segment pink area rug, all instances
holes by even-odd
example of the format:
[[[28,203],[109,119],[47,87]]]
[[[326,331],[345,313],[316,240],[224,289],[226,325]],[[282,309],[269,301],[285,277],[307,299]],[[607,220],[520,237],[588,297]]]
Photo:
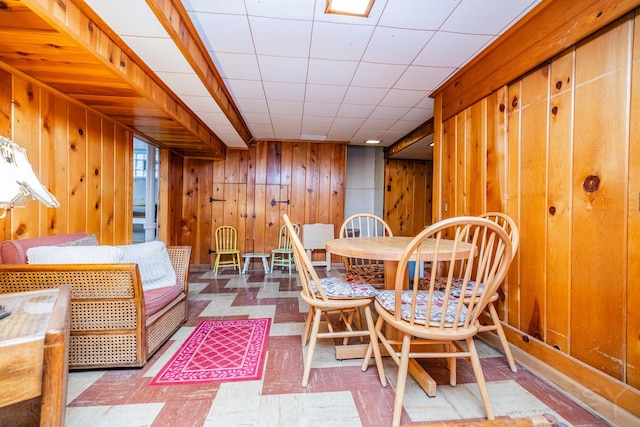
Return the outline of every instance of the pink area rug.
[[[214,382],[229,382],[234,381],[257,380],[261,379],[270,328],[270,318],[256,319],[202,321],[187,339],[176,353],[148,385],[200,384]]]

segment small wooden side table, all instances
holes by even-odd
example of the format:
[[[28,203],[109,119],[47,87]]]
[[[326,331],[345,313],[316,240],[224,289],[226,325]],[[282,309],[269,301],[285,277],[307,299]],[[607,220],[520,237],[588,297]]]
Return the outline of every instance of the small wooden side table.
[[[39,291],[9,294],[0,294],[0,302],[11,311],[10,315],[0,320],[0,401],[0,425],[22,425],[63,426],[66,410],[71,287],[62,284],[59,288]]]

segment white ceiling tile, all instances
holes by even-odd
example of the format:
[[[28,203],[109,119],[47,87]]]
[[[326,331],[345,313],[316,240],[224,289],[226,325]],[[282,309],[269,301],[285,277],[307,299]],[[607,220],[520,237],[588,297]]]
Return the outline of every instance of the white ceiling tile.
[[[120,0],[88,0],[85,2],[113,28],[121,37],[127,35],[131,36],[152,37],[169,37],[162,24],[158,21],[146,2],[142,1]],[[121,12],[126,9],[126,13]]]
[[[431,92],[426,90],[413,90],[391,89],[380,102],[380,105],[402,107],[413,107]]]
[[[285,57],[291,57],[308,58],[309,52],[312,22],[308,21],[301,21],[282,19],[278,19],[255,17],[249,17],[255,50],[258,55],[269,55]]]
[[[397,120],[404,116],[408,112],[409,108],[405,107],[379,106],[374,109],[374,110],[369,117],[371,119],[382,119]]]
[[[126,36],[122,38],[134,51],[139,56],[155,71],[159,72],[163,71],[168,72],[189,73],[193,73],[193,70],[180,51],[170,38],[153,38]]]
[[[493,35],[501,33],[504,28],[517,16],[523,11],[528,9],[533,0],[495,0],[489,1],[463,0],[460,4],[442,26],[441,30],[446,31]]]
[[[267,1],[261,0],[244,0],[248,14],[252,16],[268,17],[273,18],[301,20],[307,20],[311,21],[313,18],[315,0],[271,0]],[[222,0],[221,3],[226,3],[230,0]]]
[[[264,88],[261,81],[255,80],[245,80],[225,79],[226,86],[234,98],[261,99],[265,98]]]
[[[429,109],[425,108],[411,108],[399,121],[418,121],[421,123],[426,121],[433,116],[433,108]]]
[[[388,89],[382,88],[377,88],[357,87],[351,86],[347,91],[347,93],[343,102],[348,104],[361,105],[377,105],[384,97],[388,93]]]
[[[259,113],[250,112],[246,113],[243,113],[243,117],[249,122],[257,124],[271,124],[271,119],[269,114],[267,113]]]
[[[348,86],[339,86],[321,85],[307,84],[306,86],[305,101],[311,102],[328,103],[341,103],[344,97]]]
[[[460,0],[395,0],[389,1],[382,15],[378,24],[384,26],[431,30],[437,30],[460,2]],[[477,3],[484,4],[484,1]]]
[[[197,75],[190,73],[162,72],[157,72],[157,75],[179,96],[207,96],[207,91],[204,85]]]
[[[367,62],[393,64],[408,64],[414,59],[433,35],[434,31],[411,30],[407,29],[383,27],[377,27],[373,34],[362,60]]]
[[[260,71],[257,60],[255,55],[251,54],[239,54],[223,52],[211,53],[212,58],[217,69],[222,78],[232,78],[242,80],[260,80],[261,78]]]
[[[345,104],[343,103],[340,107],[338,114],[340,117],[361,118],[365,118],[369,117],[372,112],[376,107],[375,105],[363,105]]]
[[[201,0],[181,0],[182,3],[187,11],[194,11],[225,14],[246,14],[245,2],[241,1],[223,1]]]
[[[455,71],[455,69],[451,68],[426,67],[418,66],[410,66],[394,86],[395,89],[418,90],[425,90],[432,91],[438,87],[445,79]]]
[[[415,60],[414,65],[424,65],[440,67],[456,67],[465,63],[489,43],[492,37],[484,35],[474,35],[444,32],[440,31],[429,42]]]
[[[237,106],[244,115],[253,114],[251,113],[268,114],[268,106],[265,98],[259,99],[248,99],[244,98],[242,99],[235,99]]]
[[[272,125],[270,124],[250,123],[249,127],[251,131],[254,135],[259,135],[259,138],[267,138],[274,137],[274,133]]]
[[[331,23],[315,22],[313,26],[313,32],[311,40],[311,57],[318,59],[327,59],[353,61],[359,61],[364,53],[375,27],[374,26],[352,25],[340,25]]]
[[[319,116],[328,116],[333,117],[337,114],[340,104],[336,103],[332,104],[330,103],[326,103],[304,102],[304,111],[306,115]]]
[[[263,80],[267,81],[276,82],[302,83],[306,82],[307,74],[308,58],[302,58],[278,57],[258,55],[258,61],[261,75]]]
[[[332,129],[349,128],[355,128],[360,127],[364,123],[366,119],[362,118],[354,118],[340,117],[336,117],[332,125]]]
[[[294,120],[294,116],[301,116],[303,109],[303,105],[304,105],[302,101],[297,102],[291,101],[286,101],[268,100],[269,110],[273,117],[274,116],[279,115],[291,115],[291,120]]]
[[[263,84],[266,96],[270,105],[272,100],[279,101],[298,101],[301,105],[304,100],[305,85],[301,83],[289,83],[265,81]]]
[[[358,65],[358,62],[354,61],[337,61],[317,59],[310,59],[307,80],[308,83],[313,83],[327,85],[346,85],[350,84],[352,80]]]
[[[191,14],[191,19],[196,27],[205,46],[209,51],[250,54],[255,53],[253,41],[247,16],[237,15],[202,13]]]
[[[394,124],[397,120],[395,119],[369,118],[362,124],[361,129],[370,130],[379,130],[383,131],[387,129]]]
[[[392,87],[397,80],[407,68],[406,65],[387,64],[369,63],[361,62],[356,71],[352,84],[356,86],[375,88],[387,88]]]
[[[312,116],[305,114],[303,118],[303,127],[324,127],[328,129],[331,125],[334,119],[332,116]]]
[[[185,96],[181,97],[190,107],[194,112],[203,112],[212,111],[214,108],[219,110],[219,108],[213,99],[209,96]]]

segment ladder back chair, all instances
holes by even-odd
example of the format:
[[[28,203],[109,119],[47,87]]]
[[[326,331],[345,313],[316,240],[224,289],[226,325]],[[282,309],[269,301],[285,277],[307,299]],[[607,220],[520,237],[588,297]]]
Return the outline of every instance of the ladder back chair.
[[[366,213],[360,213],[351,216],[345,220],[341,226],[339,233],[339,238],[364,237],[393,236],[393,232],[387,223],[381,218],[375,215]],[[347,257],[343,257],[343,262],[345,266],[347,278],[352,281],[356,281],[365,282],[376,286],[384,284],[384,263],[380,260],[364,259]]]
[[[512,244],[507,233],[497,224],[487,219],[469,216],[450,218],[431,225],[416,236],[407,247],[399,261],[394,289],[379,292],[375,300],[375,308],[379,316],[375,328],[381,342],[399,368],[393,415],[393,426],[399,426],[410,358],[447,358],[450,373],[449,383],[456,386],[456,358],[465,358],[470,360],[487,418],[494,419],[488,392],[473,337],[480,331],[479,317],[502,282],[512,261]],[[424,290],[415,285],[412,290],[404,290],[409,262],[424,259],[421,247],[427,238],[434,249],[430,258],[444,266],[442,277],[447,279],[443,289],[435,274],[431,274]],[[476,295],[480,286],[484,287],[484,292],[466,302],[451,295],[451,290],[458,275],[457,266],[464,264],[461,278],[463,289],[470,286]],[[453,241],[453,250],[446,254],[442,252],[445,245],[445,240]],[[373,350],[370,346],[363,364],[363,370],[367,367]],[[444,351],[432,352],[427,349],[433,345],[440,345]],[[414,283],[418,283],[419,271],[416,267],[413,274]],[[458,342],[465,341],[466,349]],[[469,250],[469,244],[476,250]]]
[[[369,285],[348,283],[341,278],[330,277],[320,280],[288,216],[284,213],[283,218],[291,236],[294,255],[301,288],[301,299],[310,306],[305,325],[305,329],[302,339],[302,346],[306,345],[308,339],[308,346],[302,381],[302,386],[307,387],[317,339],[330,338],[369,337],[370,343],[369,347],[373,353],[381,384],[386,387],[386,381],[372,315],[371,306],[377,291]],[[340,320],[346,324],[346,330],[335,330],[329,326],[329,332],[320,332],[320,324],[323,314],[328,312],[340,314]],[[351,316],[344,313],[350,313],[364,309],[367,329],[354,329],[351,325]],[[367,371],[364,366],[362,370]]]
[[[273,274],[274,267],[288,268],[290,275],[292,267],[295,267],[291,237],[287,228],[286,224],[283,224],[280,229],[278,247],[271,250],[271,262],[270,269]],[[293,228],[298,236],[300,235],[300,228],[299,224],[293,224]]]
[[[240,252],[237,246],[237,230],[231,226],[221,226],[216,229],[215,234],[216,256],[214,266],[214,273],[217,277],[219,267],[232,267],[238,270],[238,273],[241,273],[240,260]]]

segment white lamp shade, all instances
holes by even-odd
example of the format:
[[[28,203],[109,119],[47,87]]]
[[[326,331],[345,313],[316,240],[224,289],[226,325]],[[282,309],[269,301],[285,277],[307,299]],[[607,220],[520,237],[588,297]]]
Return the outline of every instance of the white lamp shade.
[[[21,206],[25,206],[31,198],[38,200],[49,207],[58,207],[59,203],[55,198],[40,182],[33,171],[27,157],[26,150],[9,140],[0,136],[0,208],[8,209],[12,207]]]

